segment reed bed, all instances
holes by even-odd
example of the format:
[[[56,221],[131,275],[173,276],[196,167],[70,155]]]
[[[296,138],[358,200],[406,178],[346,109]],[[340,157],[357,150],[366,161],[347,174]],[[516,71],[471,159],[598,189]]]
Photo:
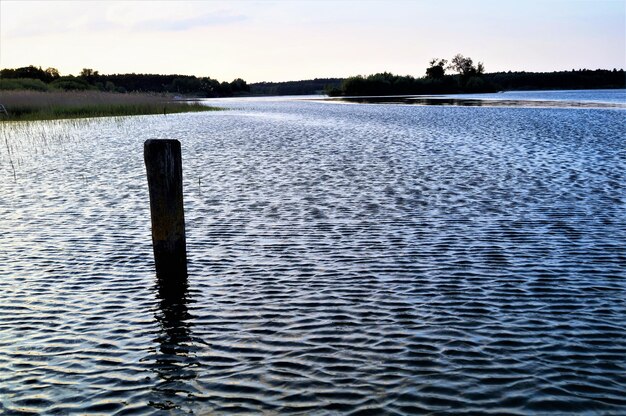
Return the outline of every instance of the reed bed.
[[[0,121],[11,120],[15,121],[30,120],[44,120],[95,117],[161,114],[219,110],[219,108],[207,106],[195,101],[187,101],[175,100],[170,97],[155,94],[135,93],[126,94],[94,91],[74,92],[46,92],[22,90],[0,91],[0,103],[6,108],[8,115],[0,113]]]

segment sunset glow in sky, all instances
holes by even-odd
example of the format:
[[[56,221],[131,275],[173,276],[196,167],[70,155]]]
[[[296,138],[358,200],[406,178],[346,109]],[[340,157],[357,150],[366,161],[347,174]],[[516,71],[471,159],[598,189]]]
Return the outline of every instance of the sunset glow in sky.
[[[487,72],[507,70],[545,71],[626,67],[626,0],[543,0],[333,1],[70,1],[24,1],[0,0],[0,69],[31,65],[58,68],[62,74],[78,74],[83,67],[92,68],[104,73],[151,73],[208,76],[224,82],[240,77],[249,82],[298,80],[319,77],[341,77],[387,71],[403,75],[422,76],[431,57],[449,58],[458,52],[484,62]]]

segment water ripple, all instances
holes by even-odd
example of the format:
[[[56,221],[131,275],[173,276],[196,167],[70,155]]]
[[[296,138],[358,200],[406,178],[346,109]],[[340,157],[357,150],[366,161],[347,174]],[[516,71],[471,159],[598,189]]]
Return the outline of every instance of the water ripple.
[[[372,414],[622,414],[626,412],[626,285],[625,125],[622,110],[538,108],[467,108],[384,105],[361,106],[289,101],[240,101],[233,111],[76,122],[1,127],[10,144],[0,155],[0,204],[3,213],[0,228],[0,413],[15,414]],[[146,138],[179,138],[183,146],[190,277],[187,286],[174,291],[154,279],[142,145]]]

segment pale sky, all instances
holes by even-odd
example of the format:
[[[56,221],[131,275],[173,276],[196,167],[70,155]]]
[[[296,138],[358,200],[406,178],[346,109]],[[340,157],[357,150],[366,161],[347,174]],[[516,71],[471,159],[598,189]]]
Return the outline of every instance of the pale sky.
[[[457,52],[483,62],[487,72],[507,70],[545,71],[626,67],[626,0],[475,0],[297,1],[49,1],[0,0],[0,68],[13,68],[31,65],[58,68],[62,75],[78,74],[82,68],[92,68],[105,74],[130,72],[208,76],[225,82],[240,77],[249,82],[295,80],[328,77],[342,77],[387,71],[402,75],[423,76],[429,60],[435,57],[450,59]]]

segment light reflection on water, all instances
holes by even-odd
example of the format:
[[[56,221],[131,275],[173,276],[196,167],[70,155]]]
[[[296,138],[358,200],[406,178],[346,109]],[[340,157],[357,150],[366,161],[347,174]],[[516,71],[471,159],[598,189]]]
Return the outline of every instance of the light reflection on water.
[[[626,90],[575,90],[570,91],[511,91],[499,93],[477,94],[462,94],[423,96],[380,96],[358,97],[343,97],[329,98],[317,97],[313,99],[336,102],[367,104],[400,104],[438,106],[467,106],[474,107],[478,106],[501,107],[586,108],[605,108],[626,109]]]
[[[220,100],[233,111],[57,123],[20,130],[2,125],[0,162],[0,236],[0,412],[13,413],[260,413],[331,414],[360,412],[400,414],[423,413],[625,413],[626,312],[624,272],[626,268],[624,110],[537,108],[385,106],[350,106],[276,99],[272,100]],[[142,153],[144,139],[175,138],[182,140],[190,275],[188,287],[176,292],[157,283],[153,270],[145,176]],[[15,163],[15,178],[7,158]]]

